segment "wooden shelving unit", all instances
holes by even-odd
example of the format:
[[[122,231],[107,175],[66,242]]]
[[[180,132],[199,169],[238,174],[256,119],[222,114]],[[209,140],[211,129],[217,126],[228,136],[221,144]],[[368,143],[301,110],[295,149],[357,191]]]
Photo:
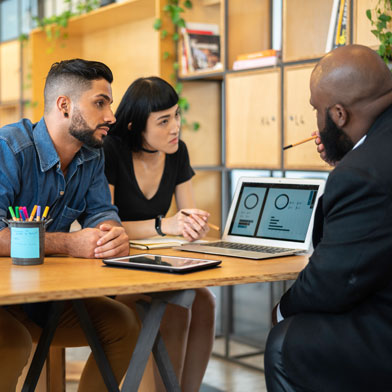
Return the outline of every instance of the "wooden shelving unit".
[[[228,177],[231,170],[239,169],[321,171],[328,171],[329,167],[320,160],[312,142],[282,153],[283,146],[309,136],[311,132],[317,129],[315,115],[309,103],[309,80],[312,69],[325,52],[333,0],[282,0],[282,37],[281,60],[277,66],[233,72],[232,65],[237,55],[271,48],[273,23],[272,0],[222,0],[213,2],[213,8],[200,0],[194,0],[192,11],[185,12],[185,21],[220,24],[223,71],[218,72],[216,80],[212,79],[214,72],[202,74],[179,72],[180,76],[185,85],[186,94],[190,96],[192,119],[203,122],[201,133],[207,137],[206,150],[200,148],[192,149],[193,137],[197,145],[199,138],[194,134],[186,137],[193,163],[206,169],[218,168],[222,175]],[[372,37],[370,23],[365,16],[366,9],[373,7],[377,0],[350,0],[348,4],[348,41],[376,47],[376,40]],[[209,121],[205,124],[206,113],[221,113],[221,128],[217,131],[218,121]],[[210,94],[208,84],[214,85],[214,100],[205,100]],[[220,153],[216,147],[212,152],[207,145],[211,142],[215,146],[218,140],[221,144]],[[218,100],[217,84],[221,90],[221,101]],[[228,181],[221,183],[226,188],[222,194],[226,193]],[[193,117],[199,111],[200,117]],[[227,206],[230,200],[222,204]],[[226,215],[222,212],[223,221]]]

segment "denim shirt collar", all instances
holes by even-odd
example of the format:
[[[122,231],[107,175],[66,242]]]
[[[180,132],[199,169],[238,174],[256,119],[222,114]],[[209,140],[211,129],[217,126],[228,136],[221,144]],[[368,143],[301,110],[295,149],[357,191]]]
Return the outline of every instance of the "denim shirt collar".
[[[52,140],[48,132],[44,117],[42,117],[40,121],[35,125],[33,134],[34,142],[35,143],[39,159],[41,171],[43,172],[47,171],[57,164],[59,163],[60,159],[57,152],[55,148]],[[77,166],[82,164],[87,161],[91,160],[99,156],[99,149],[92,148],[84,145],[82,147],[75,156],[73,161]]]

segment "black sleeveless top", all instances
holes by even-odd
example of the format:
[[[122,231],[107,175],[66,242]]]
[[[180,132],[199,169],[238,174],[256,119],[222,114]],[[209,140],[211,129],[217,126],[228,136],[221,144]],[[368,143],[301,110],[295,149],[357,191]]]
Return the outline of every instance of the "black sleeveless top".
[[[176,186],[191,179],[195,173],[190,165],[188,152],[185,143],[180,140],[177,152],[170,154],[166,154],[164,171],[156,194],[150,199],[146,198],[139,187],[135,176],[132,158],[132,152],[128,146],[115,136],[108,135],[105,139],[104,143],[105,159],[105,173],[109,183],[115,187],[114,204],[119,208],[119,215],[122,221],[134,221],[151,219],[161,214],[165,215],[169,209]]]

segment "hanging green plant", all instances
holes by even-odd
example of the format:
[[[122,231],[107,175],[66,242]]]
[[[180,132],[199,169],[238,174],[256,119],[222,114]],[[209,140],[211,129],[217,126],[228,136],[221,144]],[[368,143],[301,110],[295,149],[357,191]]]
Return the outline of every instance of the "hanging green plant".
[[[72,0],[63,0],[64,4],[68,5],[68,10],[64,11],[60,14],[42,18],[34,17],[33,18],[39,28],[41,28],[45,33],[50,46],[48,49],[49,53],[53,52],[56,46],[56,43],[60,41],[60,47],[65,47],[65,41],[69,36],[65,30],[68,25],[69,19],[75,16],[78,16],[89,12],[99,7],[100,3],[100,0],[88,0],[78,1],[73,10]]]
[[[164,6],[163,10],[168,16],[174,28],[173,33],[169,33],[167,29],[163,28],[163,24],[160,18],[156,19],[153,26],[155,30],[160,32],[161,39],[171,39],[177,46],[180,36],[178,29],[185,28],[186,24],[182,16],[186,9],[192,9],[192,0],[183,0],[182,2],[179,0],[167,0],[167,4]],[[178,104],[183,114],[189,110],[189,103],[186,97],[182,96],[183,88],[183,84],[178,79],[178,75],[179,65],[175,53],[171,53],[166,50],[163,54],[163,59],[166,60],[170,59],[173,60],[173,72],[171,75],[176,91],[179,96],[179,100]],[[182,116],[182,125],[188,125],[192,130],[197,130],[200,128],[200,124],[196,122],[189,124],[184,116]]]
[[[392,0],[379,0],[377,4],[373,10],[370,9],[366,10],[366,14],[371,23],[375,28],[371,31],[378,39],[380,43],[379,47],[377,51],[386,63],[388,64],[392,62],[392,33],[390,30],[390,26],[392,10]]]

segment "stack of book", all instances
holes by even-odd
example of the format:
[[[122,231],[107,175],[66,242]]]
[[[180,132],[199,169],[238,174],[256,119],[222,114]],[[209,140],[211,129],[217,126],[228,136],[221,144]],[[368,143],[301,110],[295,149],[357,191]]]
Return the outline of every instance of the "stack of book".
[[[266,50],[238,55],[236,59],[233,64],[233,70],[239,70],[277,65],[280,57],[280,51],[273,49],[268,49]]]
[[[187,23],[185,28],[181,28],[182,42],[181,64],[183,73],[213,70],[218,70],[222,69],[222,65],[220,57],[220,38],[218,26],[213,24],[191,23]]]

